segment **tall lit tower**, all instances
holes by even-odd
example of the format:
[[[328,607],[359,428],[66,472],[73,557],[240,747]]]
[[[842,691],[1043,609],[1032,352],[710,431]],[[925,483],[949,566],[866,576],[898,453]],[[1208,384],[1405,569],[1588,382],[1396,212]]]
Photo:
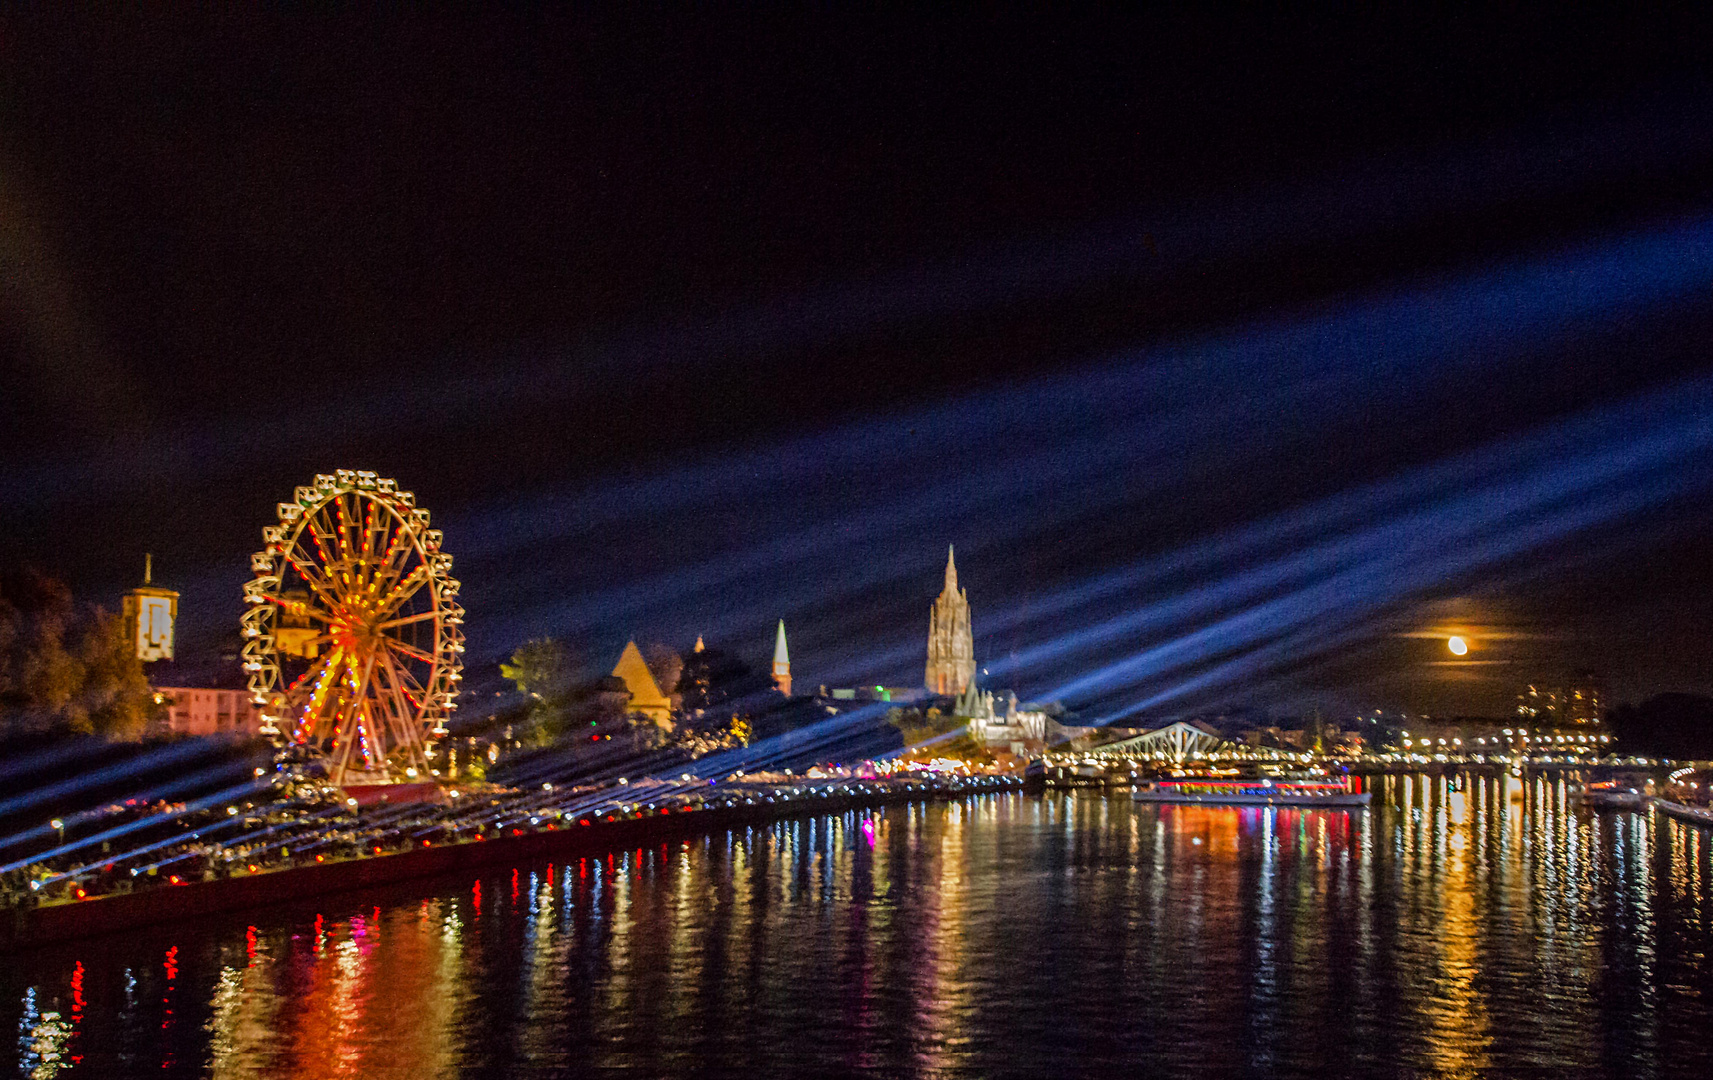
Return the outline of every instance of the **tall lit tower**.
[[[943,591],[931,607],[925,682],[927,689],[939,695],[957,695],[963,693],[973,677],[975,670],[970,612],[967,594],[958,587],[954,553],[949,545]]]
[[[122,601],[122,613],[127,637],[140,660],[147,662],[174,659],[174,627],[179,594],[175,591],[152,586],[152,555],[145,554],[144,584],[126,593]]]
[[[778,624],[772,667],[773,679],[780,693],[788,697],[791,693],[791,680],[790,667],[784,623],[782,618]]]

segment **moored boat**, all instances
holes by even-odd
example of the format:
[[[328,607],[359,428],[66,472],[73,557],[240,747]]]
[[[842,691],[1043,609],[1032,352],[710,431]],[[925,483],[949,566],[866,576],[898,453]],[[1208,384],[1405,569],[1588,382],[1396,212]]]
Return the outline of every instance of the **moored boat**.
[[[1189,777],[1138,782],[1133,794],[1134,801],[1172,804],[1286,806],[1313,808],[1355,807],[1368,805],[1371,793],[1350,790],[1345,783],[1318,779]]]

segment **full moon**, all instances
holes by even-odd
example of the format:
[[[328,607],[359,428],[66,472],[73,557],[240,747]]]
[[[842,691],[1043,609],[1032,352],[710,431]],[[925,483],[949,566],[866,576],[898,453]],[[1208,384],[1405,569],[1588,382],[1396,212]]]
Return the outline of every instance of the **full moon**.
[[[1464,638],[1460,636],[1452,636],[1448,638],[1447,646],[1451,653],[1458,656],[1464,656],[1468,651],[1468,646]]]

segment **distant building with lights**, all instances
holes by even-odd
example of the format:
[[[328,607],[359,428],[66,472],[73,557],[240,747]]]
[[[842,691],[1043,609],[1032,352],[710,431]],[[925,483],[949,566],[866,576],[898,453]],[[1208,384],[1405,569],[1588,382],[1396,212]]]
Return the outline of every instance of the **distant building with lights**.
[[[1544,713],[1540,719],[1523,716],[1513,719],[1482,717],[1436,718],[1419,716],[1403,719],[1395,731],[1394,748],[1421,754],[1529,754],[1570,751],[1604,753],[1612,749],[1613,739],[1602,723],[1566,724]]]
[[[961,695],[971,683],[975,672],[970,609],[966,591],[959,589],[954,554],[949,546],[943,589],[931,608],[927,650],[925,686],[932,693],[945,696]]]
[[[248,690],[234,686],[171,686],[158,684],[154,680],[182,678],[187,674],[175,663],[175,635],[179,593],[152,584],[152,555],[146,555],[143,583],[123,596],[122,611],[125,633],[139,660],[151,666],[151,681],[157,705],[162,706],[160,722],[170,734],[188,736],[232,735],[249,738],[259,735],[260,713]]]
[[[1603,695],[1598,678],[1591,673],[1580,672],[1564,686],[1529,684],[1518,694],[1517,719],[1522,723],[1572,727],[1584,727],[1600,724]]]
[[[155,686],[156,700],[165,707],[165,717],[168,730],[175,735],[200,736],[229,734],[244,737],[257,737],[261,725],[260,710],[252,701],[249,691],[240,689]]]
[[[972,679],[952,708],[953,717],[966,720],[971,736],[983,747],[1007,752],[1020,757],[1043,751],[1048,744],[1050,730],[1061,727],[1043,711],[1020,706],[1015,692],[980,691]]]

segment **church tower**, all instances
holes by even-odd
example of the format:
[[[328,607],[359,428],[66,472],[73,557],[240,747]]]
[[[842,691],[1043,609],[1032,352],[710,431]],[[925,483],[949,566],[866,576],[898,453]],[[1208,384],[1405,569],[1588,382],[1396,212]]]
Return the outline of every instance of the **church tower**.
[[[174,627],[179,596],[177,592],[152,585],[152,554],[145,554],[144,584],[126,593],[122,600],[122,616],[127,638],[139,659],[146,663],[174,659]]]
[[[772,677],[780,693],[788,698],[791,693],[791,675],[784,623],[782,618],[778,624],[772,667]]]
[[[928,641],[925,686],[933,693],[943,695],[961,695],[972,680],[975,670],[970,612],[966,593],[958,587],[954,553],[949,546],[944,588],[931,609]]]

